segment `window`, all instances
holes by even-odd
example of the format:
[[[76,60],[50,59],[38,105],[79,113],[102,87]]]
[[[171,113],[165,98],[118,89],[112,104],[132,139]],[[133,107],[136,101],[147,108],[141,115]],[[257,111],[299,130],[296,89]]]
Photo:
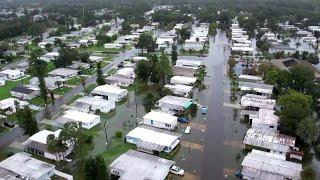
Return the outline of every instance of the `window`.
[[[165,127],[171,127],[171,124],[167,124],[166,122]]]
[[[269,128],[274,128],[274,126],[269,126]]]

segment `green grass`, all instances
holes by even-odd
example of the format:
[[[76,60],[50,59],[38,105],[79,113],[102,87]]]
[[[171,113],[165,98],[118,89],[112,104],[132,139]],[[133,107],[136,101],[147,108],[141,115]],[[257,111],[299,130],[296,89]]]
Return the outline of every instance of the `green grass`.
[[[113,117],[116,113],[116,110],[113,110],[108,113],[106,113],[100,112],[96,114],[98,115],[103,119],[109,119]]]
[[[89,94],[96,86],[96,84],[92,84],[88,86],[87,85],[84,91],[85,94]]]
[[[114,75],[116,73],[117,69],[116,68],[112,68],[110,71],[109,70],[107,74],[110,75]]]
[[[73,88],[67,87],[60,87],[60,89],[58,88],[54,90],[53,89],[54,94],[61,95],[63,95],[72,89]]]
[[[44,106],[45,104],[43,98],[38,96],[39,97],[32,98],[34,99],[29,100],[29,103],[39,106]],[[52,101],[50,97],[48,97],[48,104],[51,104],[52,102]]]
[[[0,87],[0,100],[1,100],[11,97],[10,91],[15,87],[19,86],[17,85],[28,84],[30,79],[31,78],[25,78],[25,79],[17,81],[6,81],[6,84],[4,86]]]
[[[117,157],[131,149],[135,149],[135,145],[124,142],[125,141],[121,138],[114,138],[111,140],[111,144],[109,146],[107,151],[106,151],[102,154],[105,160],[107,165],[111,164]]]
[[[81,80],[85,78],[78,77],[74,77],[74,78],[68,80],[67,83],[67,84],[72,85],[77,85],[81,83],[83,81]]]

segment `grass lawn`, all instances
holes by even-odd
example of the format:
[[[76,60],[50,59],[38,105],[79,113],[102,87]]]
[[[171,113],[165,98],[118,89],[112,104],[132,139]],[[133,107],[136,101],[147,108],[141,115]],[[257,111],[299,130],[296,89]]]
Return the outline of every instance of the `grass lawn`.
[[[93,84],[86,86],[84,91],[82,91],[86,94],[89,94],[96,86],[96,84]]]
[[[110,165],[112,162],[113,161],[122,154],[126,152],[131,149],[136,149],[135,145],[124,142],[125,141],[121,138],[114,138],[111,140],[111,144],[109,146],[107,151],[106,151],[102,154],[105,160],[107,165]]]
[[[114,75],[116,73],[117,69],[115,68],[113,68],[106,73],[109,75]]]
[[[29,103],[39,106],[44,106],[45,103],[44,102],[43,98],[38,96],[39,97],[32,98],[34,99],[29,100]],[[50,97],[49,96],[47,100],[49,105],[50,103],[51,105],[52,101]]]
[[[67,83],[67,84],[72,85],[77,85],[83,81],[81,80],[85,78],[79,77],[75,77],[73,78],[68,80]]]
[[[56,94],[59,95],[63,95],[72,89],[73,88],[67,87],[60,87],[60,89],[58,88],[53,91],[55,95]]]
[[[10,92],[11,88],[12,90],[13,88],[19,86],[17,85],[28,84],[30,79],[31,78],[27,78],[17,81],[6,81],[6,84],[5,85],[0,87],[0,100],[1,100],[11,97]]]

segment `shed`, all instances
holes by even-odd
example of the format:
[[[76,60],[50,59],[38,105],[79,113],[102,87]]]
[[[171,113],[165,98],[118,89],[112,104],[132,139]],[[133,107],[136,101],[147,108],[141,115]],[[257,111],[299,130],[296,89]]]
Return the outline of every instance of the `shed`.
[[[194,77],[178,76],[174,76],[170,79],[170,83],[175,84],[189,85],[193,85],[197,80],[198,79]]]

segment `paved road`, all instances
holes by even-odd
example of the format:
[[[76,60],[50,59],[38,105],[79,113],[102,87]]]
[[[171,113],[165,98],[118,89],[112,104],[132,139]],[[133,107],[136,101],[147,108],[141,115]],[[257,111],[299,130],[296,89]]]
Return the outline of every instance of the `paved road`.
[[[201,171],[201,179],[206,180],[223,179],[224,157],[224,149],[223,145],[224,137],[224,111],[223,107],[224,99],[224,75],[225,63],[227,60],[225,56],[224,49],[225,44],[227,44],[227,40],[224,34],[218,33],[216,37],[215,42],[211,41],[211,44],[209,54],[206,60],[207,67],[210,77],[208,78],[210,82],[212,82],[211,92],[209,92],[207,97],[210,97],[208,101],[207,128],[207,132],[205,137],[205,141],[203,161],[203,165]]]
[[[80,84],[74,88],[55,101],[54,105],[50,104],[35,115],[36,121],[40,122],[46,118],[54,117],[56,115],[60,114],[63,110],[63,106],[73,97],[78,94],[83,90],[83,86]],[[113,60],[113,61],[102,69],[104,73],[109,71],[110,70],[114,67],[118,65],[126,59],[130,57],[134,56],[137,54],[138,50],[134,48],[124,52],[120,52]],[[23,134],[22,130],[18,127],[15,127],[5,134],[3,134],[0,138],[0,149],[5,147],[10,144],[18,138]],[[96,75],[91,76],[91,77],[86,79],[86,86],[93,84],[96,82]]]

